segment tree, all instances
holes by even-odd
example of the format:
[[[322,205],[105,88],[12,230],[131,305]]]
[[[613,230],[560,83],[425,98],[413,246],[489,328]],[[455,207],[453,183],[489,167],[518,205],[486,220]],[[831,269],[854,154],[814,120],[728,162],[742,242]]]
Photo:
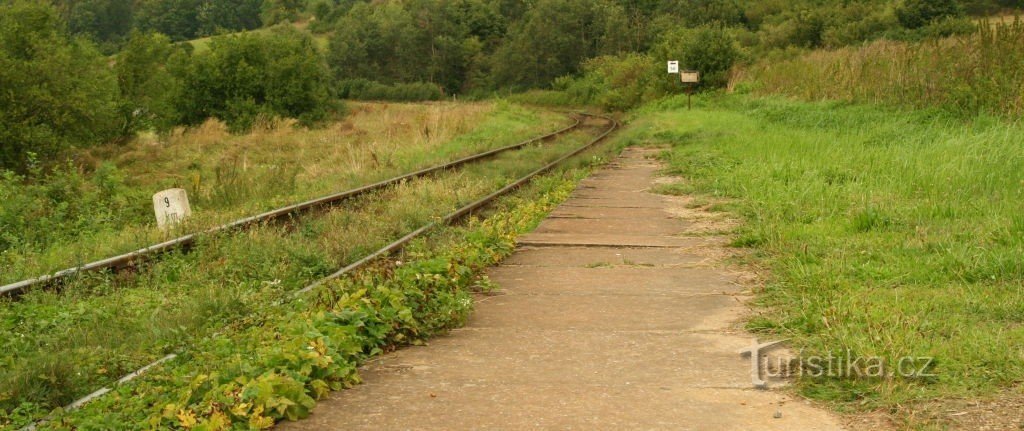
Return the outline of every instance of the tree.
[[[330,42],[328,59],[336,78],[341,80],[362,78],[374,80],[387,84],[402,82],[424,81],[429,78],[429,56],[431,52],[426,38],[410,12],[397,2],[388,2],[377,5],[363,3],[357,4],[337,23],[335,33]]]
[[[69,31],[73,33],[87,35],[97,42],[109,47],[109,51],[115,50],[117,44],[127,36],[132,26],[133,6],[132,0],[78,0],[65,5]]]
[[[938,19],[946,17],[958,16],[963,13],[960,3],[956,0],[904,0],[896,9],[896,14],[899,21],[903,26],[909,29],[915,29],[923,27]]]
[[[702,76],[702,85],[711,86],[724,86],[728,80],[727,73],[740,58],[741,53],[729,29],[712,26],[704,26],[696,29],[681,29],[666,35],[653,50],[655,58],[667,60],[672,59],[679,59],[681,69],[690,69],[699,71]]]
[[[503,45],[499,48],[493,57],[494,76],[498,85],[504,87],[524,88],[548,85],[556,77],[577,73],[583,60],[604,54],[613,54],[625,51],[630,41],[627,18],[621,7],[607,1],[575,0],[539,0],[511,30]]]
[[[123,134],[128,135],[143,129],[153,128],[162,131],[173,127],[174,111],[172,100],[175,89],[175,81],[165,66],[168,59],[175,48],[171,45],[169,38],[159,33],[149,33],[133,32],[124,48],[117,58],[115,68],[119,87],[122,98],[121,111],[124,127]]]
[[[173,40],[178,41],[196,38],[200,33],[199,11],[202,4],[201,0],[140,0],[136,15],[136,28],[142,31],[154,31],[167,35]]]
[[[249,130],[259,115],[297,118],[304,124],[312,124],[325,118],[333,100],[329,85],[329,73],[325,62],[310,36],[289,26],[283,26],[266,33],[248,33],[217,37],[212,40],[208,51],[172,62],[172,72],[181,82],[175,101],[179,123],[195,126],[211,116],[223,120],[236,132]]]
[[[0,89],[0,159],[0,167],[23,169],[31,152],[43,157],[51,157],[70,147],[95,145],[115,138],[120,130],[118,110],[118,91],[115,78],[106,61],[88,41],[69,37],[55,9],[47,4],[30,0],[13,0],[0,4]]]
[[[256,29],[264,24],[260,14],[263,14],[264,0],[140,0],[136,15],[136,29],[146,32],[154,31],[167,35],[174,41],[186,40],[228,32]]]
[[[738,25],[743,24],[745,20],[743,8],[734,0],[672,0],[661,3],[661,8],[664,13],[670,13],[681,18],[683,23],[688,27],[696,27],[716,23],[727,25]]]
[[[256,29],[264,25],[261,16],[263,0],[205,0],[199,7],[197,12],[198,30],[199,34],[204,36],[237,31]]]
[[[264,0],[262,8],[262,20],[268,24],[274,24],[293,21],[298,18],[299,13],[306,7],[306,0]]]

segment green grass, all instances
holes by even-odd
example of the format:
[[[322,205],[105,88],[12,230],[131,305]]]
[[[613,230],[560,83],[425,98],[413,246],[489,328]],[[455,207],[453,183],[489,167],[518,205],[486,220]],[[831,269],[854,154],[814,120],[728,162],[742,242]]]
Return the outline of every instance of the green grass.
[[[221,35],[193,39],[185,42],[191,44],[195,53],[201,53],[209,50],[210,41],[217,37],[246,33],[266,33],[273,30],[274,26]],[[329,48],[329,34],[312,34],[313,39],[317,47],[321,52],[326,53]],[[305,31],[305,25],[293,23],[294,26]]]
[[[510,104],[353,104],[347,117],[321,129],[297,129],[284,122],[246,135],[230,135],[216,121],[166,137],[140,138],[128,144],[98,148],[74,155],[89,171],[92,159],[105,161],[92,175],[61,171],[49,177],[7,181],[0,174],[0,283],[10,283],[130,251],[168,239],[156,228],[149,196],[160,190],[176,187],[186,188],[194,211],[186,230],[197,231],[236,219],[351,188],[518,141],[569,123],[563,114],[524,109]]]
[[[247,231],[205,238],[190,254],[173,253],[150,266],[122,275],[93,275],[75,282],[62,292],[33,291],[17,302],[0,302],[0,425],[20,423],[90,392],[155,359],[196,342],[234,330],[243,330],[271,303],[358,258],[541,165],[585,141],[589,135],[580,130],[553,144],[527,147],[457,171],[407,183],[320,214],[304,216],[288,223],[263,226]],[[397,149],[390,153],[382,151],[375,158],[394,158],[395,165],[403,166],[511,143],[534,135],[533,128],[550,126],[548,117],[509,107],[492,112],[478,127],[445,142]],[[357,183],[378,179],[385,169],[366,169],[363,177],[347,178]],[[324,172],[320,182],[347,172]]]
[[[863,103],[877,103],[914,108],[939,108],[968,118],[981,112],[1014,120],[1024,115],[1024,70],[1020,66],[1024,60],[1024,23],[1017,19],[1004,20],[981,26],[971,34],[921,42],[899,42],[882,39],[868,44],[831,50],[816,50],[788,59],[764,59],[736,73],[732,85],[762,93],[793,96],[810,101],[829,99]]]
[[[673,173],[690,178],[689,191],[730,200],[725,208],[746,220],[735,236],[734,245],[754,248],[753,258],[771,270],[771,277],[757,302],[763,309],[748,324],[764,338],[788,338],[806,354],[831,352],[884,357],[893,366],[897,358],[909,355],[935,357],[934,379],[801,378],[797,388],[806,396],[835,403],[839,409],[900,409],[916,401],[990,394],[1024,379],[1024,224],[1024,127],[985,117],[968,119],[930,111],[905,111],[839,103],[808,103],[737,96],[698,98],[692,111],[686,111],[685,98],[672,98],[638,112],[623,137],[629,143],[670,144],[665,156]]]
[[[339,389],[359,383],[356,367],[370,358],[405,344],[420,342],[431,335],[462,324],[472,306],[470,291],[487,289],[489,282],[478,273],[513,251],[515,235],[532,229],[557,203],[566,198],[597,156],[615,150],[608,146],[594,151],[515,193],[500,200],[484,219],[473,219],[465,226],[441,229],[416,242],[394,261],[385,261],[357,276],[331,283],[303,300],[278,306],[266,301],[251,304],[252,312],[226,319],[216,332],[197,339],[181,358],[160,367],[81,410],[68,414],[60,414],[46,427],[60,429],[118,429],[141,428],[253,429],[270,427],[277,420],[305,417],[315,400],[324,397],[330,389]],[[480,173],[502,176],[524,163],[507,160],[485,168],[477,168]],[[445,194],[420,187],[414,192],[429,200],[443,198]],[[544,149],[532,149],[521,160],[538,161]],[[388,207],[408,208],[410,203],[387,197]],[[562,146],[581,143],[572,136]],[[359,226],[376,225],[362,218]],[[388,221],[388,215],[369,210]],[[453,190],[452,183],[439,190]]]

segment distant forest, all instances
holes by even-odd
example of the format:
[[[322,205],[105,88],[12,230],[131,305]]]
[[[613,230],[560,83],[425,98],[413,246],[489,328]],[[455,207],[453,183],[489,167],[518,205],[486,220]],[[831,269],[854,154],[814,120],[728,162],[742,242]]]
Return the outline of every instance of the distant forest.
[[[246,131],[262,116],[295,118],[311,126],[343,110],[341,99],[431,100],[454,95],[476,97],[552,88],[576,95],[573,100],[591,102],[612,109],[626,109],[665,91],[655,72],[669,57],[706,74],[705,86],[723,86],[733,65],[761,58],[790,57],[809,49],[844,47],[878,39],[919,40],[973,32],[974,18],[1024,7],[1024,0],[531,0],[97,0],[0,0],[0,89],[0,167],[23,172],[33,163],[71,148],[121,141],[141,130],[164,131],[217,118],[236,131]],[[609,81],[624,82],[633,87],[609,92]]]
[[[440,85],[445,93],[458,93],[473,89],[544,87],[557,77],[577,72],[583,60],[601,55],[647,51],[678,29],[714,25],[732,28],[740,44],[757,52],[793,47],[808,48],[844,46],[878,38],[904,39],[946,35],[963,29],[962,17],[990,15],[1024,6],[1023,0],[526,0],[72,0],[57,0],[55,4],[71,33],[88,37],[110,54],[123,47],[133,30],[165,34],[174,42],[253,29],[285,22],[308,21],[310,31],[330,36],[330,60],[338,78],[363,78],[387,84],[399,82],[428,82]]]

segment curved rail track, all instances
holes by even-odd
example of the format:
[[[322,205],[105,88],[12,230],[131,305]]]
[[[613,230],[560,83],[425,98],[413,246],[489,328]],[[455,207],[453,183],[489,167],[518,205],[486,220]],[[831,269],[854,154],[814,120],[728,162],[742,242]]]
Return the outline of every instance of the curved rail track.
[[[487,151],[431,167],[408,173],[371,184],[277,209],[241,219],[196,233],[192,233],[130,252],[77,266],[46,275],[0,286],[0,296],[16,296],[31,288],[57,284],[82,273],[106,270],[120,270],[150,260],[163,253],[179,249],[186,249],[192,246],[201,236],[218,234],[233,230],[243,229],[257,224],[279,220],[314,208],[332,205],[412,179],[459,167],[532,144],[551,140],[580,127],[582,123],[580,116],[590,116],[581,112],[579,116],[573,116],[573,124],[562,129],[515,144]]]
[[[592,140],[493,192],[409,233],[404,236],[333,273],[295,292],[291,299],[296,299],[324,284],[359,269],[376,260],[400,250],[411,241],[435,228],[453,223],[485,207],[500,197],[517,189],[538,176],[550,171],[567,160],[593,147],[604,140],[619,127],[619,123],[610,116],[580,113],[581,116],[605,119],[609,126]],[[265,220],[270,220],[324,203],[340,200],[396,183],[402,179],[411,178],[450,167],[456,166],[510,149],[521,147],[530,143],[552,139],[571,130],[578,128],[583,122],[577,117],[573,125],[555,132],[517,144],[458,160],[454,162],[423,170],[305,203],[291,206],[242,220],[207,231],[214,233],[243,226]],[[66,411],[74,410],[112,391],[114,387],[127,383],[155,367],[177,358],[179,354],[169,354],[121,378],[110,387],[101,388],[75,401],[62,409]],[[49,417],[25,427],[21,431],[29,431],[48,421]]]

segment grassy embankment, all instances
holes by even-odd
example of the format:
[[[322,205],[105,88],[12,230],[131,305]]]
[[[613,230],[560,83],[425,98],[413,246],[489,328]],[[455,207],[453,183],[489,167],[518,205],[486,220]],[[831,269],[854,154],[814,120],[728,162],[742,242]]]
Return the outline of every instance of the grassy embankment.
[[[60,294],[36,291],[16,303],[1,304],[0,320],[3,344],[0,402],[0,422],[25,420],[91,391],[164,354],[219,333],[246,316],[258,315],[263,306],[276,300],[397,237],[539,165],[542,160],[551,159],[587,137],[581,131],[554,145],[526,149],[456,173],[422,181],[415,181],[324,214],[305,217],[291,224],[266,226],[243,233],[205,239],[190,255],[174,254],[133,274],[89,277],[75,282]],[[131,174],[132,186],[144,190],[164,181],[181,181],[180,176],[161,179],[153,172],[180,172],[180,165],[199,162],[216,171],[221,159],[247,158],[250,168],[238,168],[233,181],[223,187],[224,196],[242,196],[218,208],[216,195],[204,195],[201,185],[193,190],[197,210],[215,212],[221,207],[223,217],[346,188],[442,160],[517,141],[567,122],[564,117],[505,106],[482,105],[366,106],[351,119],[325,131],[281,131],[234,137],[201,130],[173,138],[170,144],[151,148],[141,141],[121,155],[122,168]],[[285,153],[296,172],[283,178],[269,163],[278,164]],[[141,221],[124,229],[153,230],[151,224]],[[77,239],[93,246],[103,243],[102,236]],[[103,232],[114,237],[122,234],[113,226]],[[67,243],[64,239],[50,245],[54,250]]]
[[[890,371],[901,356],[934,356],[931,379],[801,378],[797,387],[806,397],[832,402],[840,409],[902,409],[922,400],[984,396],[1015,385],[1024,378],[1024,289],[1024,126],[985,116],[966,119],[950,114],[831,103],[809,103],[735,96],[700,97],[693,111],[685,111],[685,98],[670,99],[641,110],[623,136],[627,142],[670,144],[666,157],[672,171],[688,181],[666,192],[704,194],[718,209],[733,212],[747,221],[734,239],[737,246],[754,248],[753,262],[766,268],[770,275],[757,303],[762,306],[748,325],[764,338],[787,338],[806,355],[831,353],[842,356],[886,358]]]
[[[272,124],[248,135],[230,135],[220,123],[210,122],[194,130],[177,133],[167,139],[141,138],[125,146],[110,145],[73,156],[82,164],[101,173],[114,168],[116,179],[102,182],[103,175],[63,175],[56,178],[41,178],[30,187],[0,181],[0,219],[12,230],[0,239],[0,283],[12,282],[138,248],[167,238],[155,229],[149,195],[172,186],[186,188],[196,214],[185,231],[199,229],[375,181],[504,144],[551,129],[567,121],[561,115],[533,113],[486,104],[353,104],[349,117],[320,130],[294,129],[287,124]]]
[[[1019,119],[1024,113],[1024,31],[1024,23],[1018,19],[1008,20],[1004,17],[985,25],[980,25],[974,34],[916,43],[906,42],[878,41],[865,46],[819,51],[780,61],[768,60],[738,71],[730,84],[739,88],[750,87],[760,94],[783,94],[811,101],[828,99],[867,103],[878,103],[916,108],[947,110],[969,118],[980,113]]]
[[[271,426],[276,420],[302,418],[326,392],[359,383],[356,367],[371,357],[404,344],[417,343],[431,335],[462,324],[472,306],[471,292],[489,288],[488,280],[479,278],[478,272],[512,252],[516,235],[531,229],[574,189],[576,182],[585,176],[594,157],[615,150],[607,145],[566,166],[561,172],[542,177],[512,196],[501,199],[485,219],[473,219],[467,226],[442,229],[413,244],[404,254],[356,277],[329,284],[307,300],[276,307],[263,307],[256,318],[250,318],[219,335],[203,339],[183,357],[157,369],[81,410],[48,424],[57,429],[90,428],[122,428],[259,429]]]

